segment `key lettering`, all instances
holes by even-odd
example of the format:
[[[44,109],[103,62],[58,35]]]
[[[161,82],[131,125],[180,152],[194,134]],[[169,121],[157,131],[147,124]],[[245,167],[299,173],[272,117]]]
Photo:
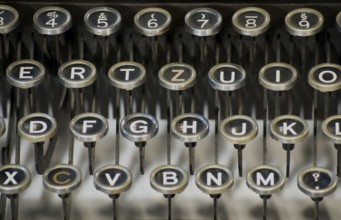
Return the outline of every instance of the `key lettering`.
[[[217,173],[217,176],[215,176],[210,172],[208,172],[206,178],[207,179],[206,184],[209,186],[213,185],[212,184],[212,180],[216,185],[221,186],[222,184],[222,174],[221,172]]]
[[[232,70],[231,75],[229,80],[225,80],[224,77],[224,72],[222,71],[220,71],[220,81],[224,83],[231,83],[235,81],[235,71],[233,71]]]
[[[183,121],[183,123],[181,127],[181,131],[186,134],[187,132],[188,134],[188,129],[191,129],[193,134],[197,132],[197,121],[193,121],[193,124],[192,125],[188,125],[188,122],[187,121]]]
[[[81,67],[72,67],[71,69],[71,73],[70,77],[71,79],[75,79],[76,74],[80,79],[84,79],[85,78],[83,74],[85,73],[85,68]]]
[[[182,82],[186,80],[182,78],[178,78],[184,73],[184,70],[183,69],[179,69],[177,70],[172,70],[172,73],[175,73],[174,77],[171,79],[171,81],[176,82]]]
[[[71,182],[71,178],[67,178],[72,175],[71,174],[65,171],[61,171],[56,173],[53,175],[53,182],[60,185],[64,185],[67,184]]]
[[[4,185],[8,185],[10,183],[14,184],[12,185],[16,185],[18,184],[16,180],[14,179],[15,175],[16,177],[17,171],[12,172],[14,173],[6,172],[5,173],[7,177],[6,182],[5,180]]]
[[[231,134],[238,136],[245,135],[246,133],[246,128],[247,124],[244,122],[243,124],[242,122],[242,127],[241,131],[238,132],[236,128],[237,127],[232,128],[231,132],[233,133]]]
[[[95,124],[98,122],[95,120],[84,120],[83,122],[82,133],[87,133],[87,129],[89,128],[93,128],[93,124]]]
[[[148,125],[148,122],[142,120],[138,120],[131,123],[130,127],[131,131],[138,134],[143,133],[147,133],[148,131],[148,126],[145,125]]]
[[[266,179],[264,177],[260,172],[257,172],[256,175],[256,180],[257,178],[256,184],[258,185],[262,185],[262,184],[266,186],[271,185],[272,187],[275,183],[273,182],[275,182],[274,178],[274,174],[273,172],[268,175]]]
[[[121,174],[120,173],[116,173],[114,177],[115,178],[111,178],[110,174],[108,173],[105,174],[105,175],[110,186],[114,186],[118,180]]]
[[[289,132],[293,135],[297,135],[296,131],[292,128],[296,125],[296,122],[294,122],[288,125],[288,123],[284,122],[282,127],[282,131],[284,135],[288,135],[288,131]]]
[[[42,121],[30,121],[29,132],[29,133],[33,134],[42,133],[46,131],[47,131],[47,123],[46,123]]]
[[[20,67],[19,78],[20,79],[31,79],[34,77],[31,75],[31,71],[29,70],[33,70],[33,69],[32,65],[31,67],[26,66],[28,67]]]
[[[163,172],[163,185],[174,185],[178,183],[178,181],[179,181],[175,172],[171,172],[169,171],[167,172]]]

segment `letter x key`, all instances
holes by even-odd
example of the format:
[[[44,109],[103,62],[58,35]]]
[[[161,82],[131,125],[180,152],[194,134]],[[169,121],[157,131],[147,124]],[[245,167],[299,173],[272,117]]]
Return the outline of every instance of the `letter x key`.
[[[293,115],[283,115],[276,118],[271,122],[270,127],[270,134],[272,138],[278,141],[282,144],[283,149],[287,151],[287,160],[286,177],[288,178],[290,175],[290,151],[294,149],[296,143],[301,142],[307,137],[309,132],[307,122],[303,119],[297,116]]]
[[[9,165],[5,165],[0,168],[0,191],[1,193],[6,195],[9,200],[10,198],[11,204],[12,220],[17,220],[18,218],[18,208],[19,194],[28,188],[31,182],[31,175],[29,171],[25,166],[14,164],[7,164]]]

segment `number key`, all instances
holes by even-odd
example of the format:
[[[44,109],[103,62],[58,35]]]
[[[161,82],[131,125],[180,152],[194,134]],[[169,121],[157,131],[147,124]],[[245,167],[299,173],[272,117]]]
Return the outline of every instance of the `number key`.
[[[163,9],[159,8],[147,8],[140,11],[136,14],[134,18],[135,28],[137,32],[146,36],[155,36],[163,34],[169,30],[172,18],[169,12]]]
[[[6,5],[0,5],[0,34],[6,34],[10,32],[15,29],[18,25],[19,15],[16,9]]]
[[[285,18],[285,22],[286,28],[290,34],[294,35],[295,36],[311,36],[318,33],[322,30],[324,21],[323,15],[318,11],[313,9],[307,8],[301,8],[291,11]]]
[[[232,21],[234,29],[239,33],[243,35],[252,36],[254,37],[259,35],[265,32],[269,29],[270,25],[270,16],[268,12],[263,9],[255,7],[248,7],[239,10],[235,12],[232,18]]]
[[[213,9],[209,8],[197,8],[199,9],[194,9],[187,13],[185,17],[185,29],[190,33],[196,36],[202,36],[200,37],[216,35],[220,30],[222,26],[222,18],[221,14],[217,11]]]
[[[37,11],[34,15],[33,19],[34,23],[34,27],[39,33],[47,35],[56,35],[61,34],[65,32],[69,29],[70,29],[72,25],[71,22],[71,16],[69,12],[65,9],[60,7],[50,6],[49,7],[45,7]]]
[[[121,27],[121,14],[116,10],[112,8],[106,7],[98,7],[90,10],[85,14],[84,19],[85,26],[88,31],[93,34],[101,36],[108,36],[118,31]]]

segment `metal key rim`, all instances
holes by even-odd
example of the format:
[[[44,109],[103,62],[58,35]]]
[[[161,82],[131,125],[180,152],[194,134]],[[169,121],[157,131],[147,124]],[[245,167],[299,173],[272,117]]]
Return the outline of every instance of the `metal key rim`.
[[[214,89],[222,91],[233,91],[238,89],[244,86],[246,82],[245,81],[246,77],[246,73],[245,69],[241,66],[236,64],[230,63],[221,63],[214,66],[209,70],[208,77],[208,81],[211,87]],[[237,69],[242,75],[241,79],[237,82],[233,82],[232,84],[221,83],[214,80],[214,73],[219,69],[224,67],[228,67]]]
[[[20,193],[27,189],[30,185],[31,181],[31,174],[29,170],[25,166],[16,164],[7,164],[0,167],[0,171],[8,169],[20,169],[25,175],[25,181],[23,181],[20,185],[10,186],[6,186],[2,185],[0,188],[0,192],[7,195],[19,194]]]
[[[0,5],[0,9],[6,10],[12,13],[13,15],[13,20],[9,23],[0,27],[0,34],[7,34],[17,28],[19,24],[19,15],[18,11],[14,8],[10,6],[6,5]]]
[[[322,124],[322,130],[325,135],[331,140],[332,140],[333,143],[337,144],[341,144],[341,136],[339,135],[331,134],[333,133],[329,132],[328,127],[327,128],[328,123],[336,119],[340,119],[341,121],[341,115],[334,115],[332,116],[331,116],[325,119]]]
[[[327,67],[331,67],[337,69],[341,71],[341,65],[330,63],[323,63],[319,64],[310,69],[309,73],[308,74],[308,81],[309,85],[315,89],[320,91],[321,92],[332,92],[341,89],[341,75],[337,83],[329,84],[320,84],[320,83],[315,81],[313,76],[315,72],[316,71],[321,68]]]
[[[194,86],[194,85],[196,81],[196,71],[191,65],[184,63],[170,63],[168,64],[167,64],[160,69],[158,75],[160,85],[165,88],[171,90],[180,91],[188,89]],[[164,75],[164,72],[168,69],[173,67],[181,67],[189,69],[191,72],[191,76],[184,82],[172,82],[166,79]]]

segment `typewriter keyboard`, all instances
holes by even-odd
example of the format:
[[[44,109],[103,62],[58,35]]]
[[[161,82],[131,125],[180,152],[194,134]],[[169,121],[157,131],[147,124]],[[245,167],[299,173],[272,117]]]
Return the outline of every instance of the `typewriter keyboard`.
[[[341,3],[301,3],[295,4],[267,3],[156,3],[108,2],[104,3],[68,1],[61,3],[45,2],[8,1],[0,4],[0,142],[1,150],[0,183],[0,219],[50,220],[65,219],[91,220],[120,219],[235,219],[311,219],[340,220],[341,192],[338,188],[341,169]]]

